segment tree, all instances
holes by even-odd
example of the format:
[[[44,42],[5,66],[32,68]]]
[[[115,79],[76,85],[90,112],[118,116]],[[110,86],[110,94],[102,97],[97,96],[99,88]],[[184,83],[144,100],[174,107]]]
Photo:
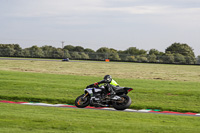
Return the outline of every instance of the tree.
[[[94,53],[95,51],[91,49],[87,48],[83,50],[85,51],[83,52],[88,53]]]
[[[14,56],[20,57],[18,56],[23,56],[22,48],[21,48],[19,44],[13,44],[13,46],[15,53],[14,51]]]
[[[4,49],[5,51],[5,55],[8,56],[14,56],[15,52],[14,48],[9,46]]]
[[[119,53],[117,54],[126,54],[125,51],[121,50],[116,51]]]
[[[53,57],[54,51],[56,51],[56,48],[55,47],[44,45],[46,46],[42,46],[41,48],[43,51],[44,57],[50,57],[48,58]]]
[[[197,58],[197,64],[200,64],[200,54]]]
[[[146,55],[147,51],[146,51],[142,49],[140,50],[135,47],[131,47],[124,51],[125,54],[138,55]]]
[[[73,51],[78,52],[83,52],[84,50],[84,48],[80,46],[75,46],[77,47],[74,47]]]
[[[112,48],[110,48],[110,53],[117,53],[117,50]]]
[[[75,47],[71,45],[66,45],[66,47],[65,45],[63,49],[65,49],[69,51],[74,51],[74,49]]]
[[[30,53],[31,57],[43,57],[44,56],[43,53],[42,49],[35,45],[29,48],[28,49]]]
[[[160,52],[158,50],[154,49],[150,49],[149,54],[150,55],[154,54],[155,55],[160,55]]]
[[[160,61],[160,62],[169,63],[174,63],[174,55],[172,54],[166,54],[164,57],[163,55]]]
[[[184,56],[180,54],[178,54],[178,53],[174,55],[174,59],[175,63],[179,63],[184,64],[186,63],[186,60]]]
[[[126,59],[128,61],[132,61],[136,62],[137,60],[135,56],[127,56]]]
[[[139,55],[137,56],[136,57],[138,62],[148,62],[148,61],[147,57]]]
[[[110,49],[106,47],[102,47],[100,48],[95,52],[100,53],[110,53]]]
[[[109,58],[109,53],[111,53],[109,48],[105,47],[103,47],[99,48],[96,52],[97,56],[97,59],[103,60]]]
[[[88,54],[87,54],[83,52],[81,52],[80,55],[82,59],[89,59],[89,58]]]
[[[197,61],[195,57],[189,56],[185,56],[186,64],[196,64]]]
[[[24,57],[31,57],[30,50],[28,48],[24,48],[26,49],[23,49],[23,53]]]
[[[178,54],[180,54],[184,56],[187,64],[195,64],[196,62],[195,55],[192,48],[186,44],[177,43],[173,43],[172,45],[168,47],[165,51],[165,53]]]
[[[72,58],[75,59],[81,59],[81,55],[77,52],[72,52],[71,55]]]
[[[146,55],[147,53],[147,51],[142,49],[140,50],[139,51],[139,55]]]
[[[155,58],[157,58],[155,54],[154,53],[148,56],[148,61],[151,62],[157,62],[157,59]]]
[[[60,48],[56,48],[53,52],[53,57],[56,58],[63,58],[64,54],[62,49]]]
[[[98,54],[96,53],[88,53],[89,59],[95,59],[95,60],[99,59]]]
[[[121,60],[117,52],[118,51],[112,48],[102,47],[100,48],[95,52],[99,53],[98,58],[99,59],[103,60],[107,58],[111,59],[112,60]]]
[[[0,56],[12,56],[16,57],[21,56],[23,55],[22,48],[18,45],[20,44],[0,44]]]
[[[114,60],[121,60],[118,54],[119,53],[112,53],[109,55],[109,59]]]
[[[118,51],[119,58],[124,61],[128,60],[127,57],[131,55],[124,54],[120,54]]]
[[[64,49],[64,57],[62,58],[71,58],[71,54],[70,56],[69,51]]]
[[[170,54],[176,54],[176,53],[186,56],[191,56],[195,57],[194,53],[192,48],[186,44],[177,43],[173,43],[172,45],[168,47],[165,51],[165,53],[169,51],[170,52],[172,53]]]

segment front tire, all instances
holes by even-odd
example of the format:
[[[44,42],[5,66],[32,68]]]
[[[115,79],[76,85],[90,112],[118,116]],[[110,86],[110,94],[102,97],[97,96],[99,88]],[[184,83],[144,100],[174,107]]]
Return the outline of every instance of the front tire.
[[[124,110],[128,108],[130,106],[132,102],[130,97],[126,95],[121,95],[123,96],[120,96],[122,100],[113,102],[113,107],[117,110]]]
[[[84,98],[85,94],[82,95],[76,98],[75,103],[76,107],[81,108],[83,108],[89,105],[90,101],[89,95]]]

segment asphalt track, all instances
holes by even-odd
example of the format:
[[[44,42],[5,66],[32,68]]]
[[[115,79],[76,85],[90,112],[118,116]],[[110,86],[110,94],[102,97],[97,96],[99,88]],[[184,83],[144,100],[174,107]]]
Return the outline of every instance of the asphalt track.
[[[61,60],[63,59],[40,59],[26,58],[12,58],[0,57],[0,60],[24,60],[39,61],[47,61],[62,62],[81,62],[85,63],[83,62],[88,63],[108,63],[108,62],[102,61],[95,61],[83,60],[85,61],[77,60],[63,61]],[[129,62],[109,62],[110,63],[124,63],[122,64],[127,63],[131,63]]]
[[[18,104],[27,105],[38,106],[55,107],[69,108],[82,109],[91,109],[96,110],[113,111],[121,111],[119,110],[115,110],[114,108],[100,107],[97,108],[93,107],[89,107],[89,106],[85,108],[77,108],[77,107],[73,105],[61,104],[51,104],[43,103],[23,102],[16,102],[3,100],[1,101],[0,102],[1,103]],[[141,110],[127,109],[120,112],[126,112],[139,113],[143,113],[158,114],[169,115],[186,116],[193,116],[200,117],[200,113],[192,113],[190,112],[184,113],[169,111],[158,111],[143,109]]]
[[[54,59],[56,60],[48,59],[40,59],[26,58],[6,58],[2,57],[1,59],[0,57],[0,60],[26,60],[39,61],[59,61],[59,62],[63,60],[58,60]]]

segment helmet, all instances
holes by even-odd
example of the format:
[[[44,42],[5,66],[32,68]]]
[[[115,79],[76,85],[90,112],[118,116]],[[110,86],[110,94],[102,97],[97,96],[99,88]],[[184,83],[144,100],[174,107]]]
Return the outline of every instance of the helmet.
[[[109,83],[112,81],[112,77],[109,75],[105,75],[104,78],[105,81]]]

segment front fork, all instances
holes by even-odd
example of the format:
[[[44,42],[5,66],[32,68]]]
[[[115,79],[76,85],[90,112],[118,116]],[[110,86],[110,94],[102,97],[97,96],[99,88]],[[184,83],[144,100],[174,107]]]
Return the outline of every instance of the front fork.
[[[89,93],[88,92],[84,95],[83,100]]]
[[[80,98],[78,102],[77,102],[79,106],[81,101],[84,101],[85,97],[86,97],[87,97],[89,93],[86,93],[84,96],[84,97]]]

